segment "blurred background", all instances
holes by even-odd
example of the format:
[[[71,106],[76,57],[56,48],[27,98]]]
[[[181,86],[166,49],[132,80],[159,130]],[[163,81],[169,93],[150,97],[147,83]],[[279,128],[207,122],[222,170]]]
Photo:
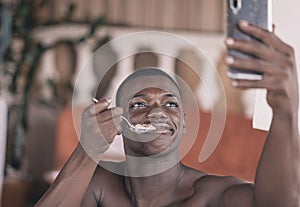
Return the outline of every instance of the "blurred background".
[[[91,102],[91,97],[110,97],[122,79],[129,73],[144,67],[159,67],[175,73],[188,83],[198,101],[201,124],[194,145],[183,159],[184,164],[204,171],[221,175],[235,175],[250,181],[254,179],[255,169],[266,135],[265,131],[252,128],[252,122],[255,91],[242,91],[231,89],[225,75],[226,68],[223,61],[225,56],[223,43],[226,31],[226,0],[97,0],[0,0],[0,173],[0,195],[2,207],[32,206],[48,188],[57,173],[78,143],[78,139],[75,129],[80,126],[80,121],[73,123],[73,119],[80,120],[81,111]],[[120,37],[142,31],[159,31],[172,33],[184,38],[200,49],[204,53],[200,55],[184,44],[174,47],[178,57],[190,61],[190,65],[166,55],[152,53],[158,45],[151,44],[146,40],[138,40],[131,45],[136,54],[121,60],[111,67],[104,77],[100,79],[106,69],[101,67],[107,59],[116,60],[124,53],[123,48],[108,48],[107,57],[97,56],[96,50],[110,41]],[[272,8],[273,14],[273,21],[276,26],[276,33],[295,48],[298,65],[300,48],[299,29],[294,23],[299,17],[298,10],[300,3],[296,0],[274,0]],[[209,127],[212,109],[223,110],[224,100],[226,104],[226,121],[223,135],[215,153],[203,164],[197,160]],[[121,137],[119,137],[102,159],[119,160],[123,158]],[[224,89],[225,97],[220,94],[220,84],[215,74],[211,72],[211,68],[216,68]],[[75,81],[79,72],[83,78],[74,90]],[[191,67],[200,68],[200,80]],[[207,94],[207,87],[215,88],[215,93]],[[82,67],[90,69],[80,73]]]

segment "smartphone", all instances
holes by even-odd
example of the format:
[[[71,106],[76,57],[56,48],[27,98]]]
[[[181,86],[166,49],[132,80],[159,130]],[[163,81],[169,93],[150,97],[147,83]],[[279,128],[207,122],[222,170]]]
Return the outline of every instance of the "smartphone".
[[[272,29],[272,0],[227,0],[227,36],[232,37],[236,39],[247,40],[252,40],[260,41],[246,34],[239,29],[238,24],[239,20],[245,20],[264,29],[271,31]],[[262,74],[258,72],[240,70],[236,68],[229,67],[227,71],[227,76],[231,78],[237,79],[252,80],[262,80]],[[227,49],[228,55],[235,57],[252,58],[250,55],[232,50]]]

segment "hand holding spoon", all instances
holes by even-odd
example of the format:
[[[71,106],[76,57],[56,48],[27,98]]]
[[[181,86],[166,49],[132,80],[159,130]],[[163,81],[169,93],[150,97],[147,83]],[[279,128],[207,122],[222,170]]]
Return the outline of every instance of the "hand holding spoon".
[[[152,131],[157,129],[152,125],[150,124],[140,124],[134,125],[130,123],[128,119],[127,119],[123,116],[120,117],[127,123],[127,126],[128,124],[130,130],[138,134],[146,133]],[[92,100],[94,103],[98,103],[100,101],[96,98],[92,98]]]

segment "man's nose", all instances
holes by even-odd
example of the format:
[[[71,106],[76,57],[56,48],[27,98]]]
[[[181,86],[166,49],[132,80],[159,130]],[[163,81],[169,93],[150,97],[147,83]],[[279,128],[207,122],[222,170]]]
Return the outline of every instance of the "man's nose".
[[[155,119],[162,120],[169,118],[168,117],[164,112],[162,109],[158,108],[153,108],[155,109],[152,109],[148,115],[149,119],[151,120]]]

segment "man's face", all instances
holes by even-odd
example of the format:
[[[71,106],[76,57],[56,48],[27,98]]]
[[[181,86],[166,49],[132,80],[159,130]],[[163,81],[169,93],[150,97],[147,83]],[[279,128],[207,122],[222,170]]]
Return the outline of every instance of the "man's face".
[[[130,155],[141,156],[149,156],[161,153],[170,148],[174,148],[177,144],[176,140],[179,138],[180,130],[182,130],[182,104],[179,96],[165,89],[152,87],[143,89],[135,94],[129,99],[127,107],[128,111],[128,117],[131,123],[135,125],[138,124],[152,124],[156,129],[141,135],[133,134],[131,135],[136,137],[134,141],[129,138],[125,140],[126,144],[131,152]],[[142,139],[146,138],[152,140],[145,142],[146,141],[139,142],[139,137]],[[173,83],[169,86],[175,87]]]

